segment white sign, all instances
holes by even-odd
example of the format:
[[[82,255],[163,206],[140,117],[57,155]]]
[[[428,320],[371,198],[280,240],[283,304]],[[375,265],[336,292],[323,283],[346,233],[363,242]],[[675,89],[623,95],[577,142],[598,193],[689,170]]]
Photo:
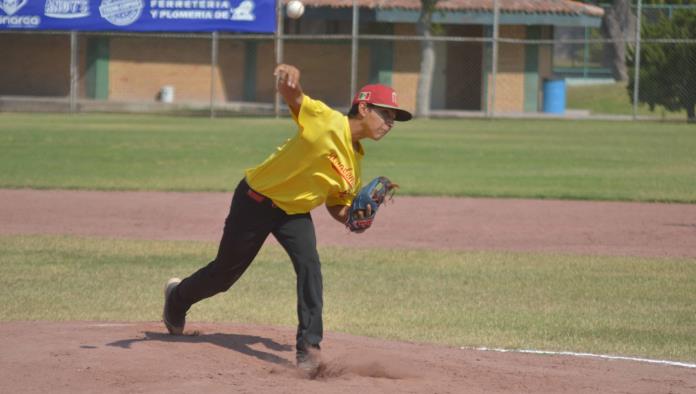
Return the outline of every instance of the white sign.
[[[132,24],[140,17],[144,4],[142,0],[103,0],[99,6],[100,15],[111,23],[117,26],[126,26]]]
[[[86,17],[90,15],[89,6],[89,0],[46,0],[45,7],[45,15],[50,17],[66,19],[81,18]]]
[[[237,8],[233,9],[232,13],[231,20],[240,21],[254,21],[256,18],[253,11],[254,11],[255,5],[252,0],[243,0]]]
[[[0,0],[0,8],[4,11],[6,15],[0,15],[0,27],[19,28],[37,28],[41,22],[41,17],[38,15],[13,15],[16,13],[27,4],[28,0]]]
[[[0,3],[0,7],[7,15],[12,16],[24,6],[29,0],[2,0]]]

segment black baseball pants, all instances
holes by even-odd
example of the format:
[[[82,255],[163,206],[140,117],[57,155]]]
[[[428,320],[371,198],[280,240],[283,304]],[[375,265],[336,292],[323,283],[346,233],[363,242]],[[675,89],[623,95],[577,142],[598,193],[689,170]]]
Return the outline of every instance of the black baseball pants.
[[[290,215],[274,205],[271,200],[253,191],[243,178],[235,190],[229,214],[225,222],[224,231],[215,260],[185,279],[177,286],[173,301],[176,306],[184,310],[199,301],[229,289],[241,276],[252,262],[269,234],[273,234],[288,254],[293,264],[297,281],[297,310],[299,322],[297,332],[297,351],[305,351],[310,347],[318,347],[323,335],[322,314],[322,281],[321,266],[316,246],[316,238],[313,222],[309,213]]]

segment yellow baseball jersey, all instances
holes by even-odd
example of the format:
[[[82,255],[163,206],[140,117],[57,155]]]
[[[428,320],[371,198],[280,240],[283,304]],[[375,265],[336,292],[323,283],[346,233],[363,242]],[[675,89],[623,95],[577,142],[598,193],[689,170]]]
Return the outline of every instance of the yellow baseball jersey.
[[[357,143],[358,151],[354,149],[347,116],[330,108],[322,102],[304,95],[298,116],[292,115],[298,126],[298,133],[279,148],[257,167],[247,169],[245,173],[247,181],[251,188],[269,198],[280,208],[288,214],[305,213],[324,203],[330,206],[339,205],[350,205],[361,183],[361,160],[365,153],[361,145]]]

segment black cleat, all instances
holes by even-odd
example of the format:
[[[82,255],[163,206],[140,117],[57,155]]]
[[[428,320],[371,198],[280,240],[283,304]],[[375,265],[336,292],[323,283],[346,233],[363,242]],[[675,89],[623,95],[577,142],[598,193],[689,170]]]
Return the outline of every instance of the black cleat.
[[[183,335],[185,323],[185,313],[178,313],[172,310],[171,295],[181,281],[179,278],[172,278],[167,281],[164,290],[164,295],[165,299],[162,318],[167,329],[171,335]]]

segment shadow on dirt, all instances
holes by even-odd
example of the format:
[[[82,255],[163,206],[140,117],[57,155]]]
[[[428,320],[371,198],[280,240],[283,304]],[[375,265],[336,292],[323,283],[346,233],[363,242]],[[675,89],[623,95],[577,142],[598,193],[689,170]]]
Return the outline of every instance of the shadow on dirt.
[[[256,350],[250,346],[260,344],[266,348],[278,352],[288,352],[293,351],[292,355],[294,356],[294,347],[290,345],[277,343],[273,340],[268,338],[250,335],[226,334],[221,333],[207,334],[202,334],[197,332],[189,333],[179,336],[175,336],[167,334],[148,331],[144,333],[144,338],[121,340],[109,343],[106,345],[128,349],[134,344],[139,342],[154,341],[180,343],[209,343],[229,349],[268,362],[287,367],[294,367],[293,363],[286,359],[278,356],[272,353]]]

